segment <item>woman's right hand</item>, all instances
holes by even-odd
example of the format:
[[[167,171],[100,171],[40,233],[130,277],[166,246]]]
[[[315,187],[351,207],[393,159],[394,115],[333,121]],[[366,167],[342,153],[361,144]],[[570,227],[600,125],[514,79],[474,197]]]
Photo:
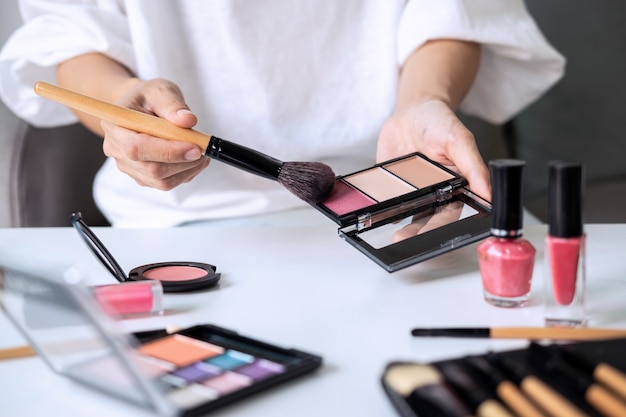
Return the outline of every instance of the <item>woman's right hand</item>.
[[[191,143],[172,141],[129,130],[102,120],[101,127],[104,132],[103,151],[107,156],[115,159],[118,169],[131,177],[140,185],[163,190],[171,190],[179,185],[190,181],[209,165],[210,159],[203,156],[204,150]],[[146,81],[133,79],[128,81],[131,87],[121,97],[116,104],[163,118],[176,125],[185,128],[191,128],[197,124],[197,117],[190,111],[178,86],[168,80],[156,79]]]

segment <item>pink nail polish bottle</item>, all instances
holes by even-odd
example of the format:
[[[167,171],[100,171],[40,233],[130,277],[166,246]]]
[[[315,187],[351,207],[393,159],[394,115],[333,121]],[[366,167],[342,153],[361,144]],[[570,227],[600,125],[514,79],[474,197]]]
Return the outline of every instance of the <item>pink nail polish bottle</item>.
[[[549,165],[548,200],[548,234],[545,240],[545,270],[544,279],[545,301],[545,325],[549,327],[581,327],[585,325],[584,295],[585,291],[585,235],[583,229],[582,203],[583,185],[583,168],[580,162],[552,161]]]
[[[500,159],[489,162],[492,187],[492,221],[491,236],[481,243],[478,247],[479,267],[482,279],[484,299],[490,304],[500,307],[522,307],[528,304],[536,251],[530,242],[522,238],[523,224],[522,191],[523,170],[525,166],[525,161],[511,159]]]

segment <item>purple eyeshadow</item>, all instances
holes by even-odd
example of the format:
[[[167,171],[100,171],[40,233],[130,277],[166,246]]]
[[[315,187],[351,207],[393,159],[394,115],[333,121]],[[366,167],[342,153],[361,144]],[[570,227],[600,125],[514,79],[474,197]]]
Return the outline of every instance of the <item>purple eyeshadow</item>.
[[[377,202],[341,180],[337,180],[329,197],[324,201],[321,204],[339,216],[368,206],[376,203]]]
[[[284,366],[264,359],[260,359],[255,362],[251,364],[241,367],[235,370],[236,373],[248,376],[256,381],[267,378],[280,373],[284,372],[285,368]]]
[[[214,365],[204,362],[198,362],[188,366],[177,370],[172,374],[191,382],[196,382],[204,380],[221,373],[221,369]]]

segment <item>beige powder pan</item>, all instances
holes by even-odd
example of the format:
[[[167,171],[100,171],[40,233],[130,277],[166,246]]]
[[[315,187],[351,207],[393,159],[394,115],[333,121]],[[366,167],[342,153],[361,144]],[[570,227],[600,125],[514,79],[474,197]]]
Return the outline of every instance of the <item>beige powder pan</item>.
[[[377,167],[364,171],[345,177],[344,180],[373,198],[378,201],[385,201],[416,190],[416,188],[379,167]]]
[[[401,160],[384,165],[384,168],[407,181],[418,188],[424,188],[454,178],[453,175],[426,160],[421,157],[414,156],[409,158]]]

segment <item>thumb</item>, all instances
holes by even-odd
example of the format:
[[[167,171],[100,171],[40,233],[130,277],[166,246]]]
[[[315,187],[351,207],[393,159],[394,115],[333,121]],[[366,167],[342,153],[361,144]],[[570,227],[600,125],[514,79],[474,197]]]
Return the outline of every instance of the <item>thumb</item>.
[[[190,128],[196,125],[198,120],[195,114],[189,108],[179,87],[175,84],[167,80],[159,79],[147,81],[145,93],[146,102],[149,103],[150,111],[178,126],[185,128]]]
[[[165,118],[174,124],[181,127],[187,128],[191,128],[196,125],[198,120],[196,116],[187,106],[183,104],[183,107],[169,111],[166,115]]]
[[[469,183],[469,187],[472,192],[487,200],[487,201],[491,201],[491,187],[489,177],[489,172],[487,168],[483,166],[477,167],[472,170],[465,176]]]

